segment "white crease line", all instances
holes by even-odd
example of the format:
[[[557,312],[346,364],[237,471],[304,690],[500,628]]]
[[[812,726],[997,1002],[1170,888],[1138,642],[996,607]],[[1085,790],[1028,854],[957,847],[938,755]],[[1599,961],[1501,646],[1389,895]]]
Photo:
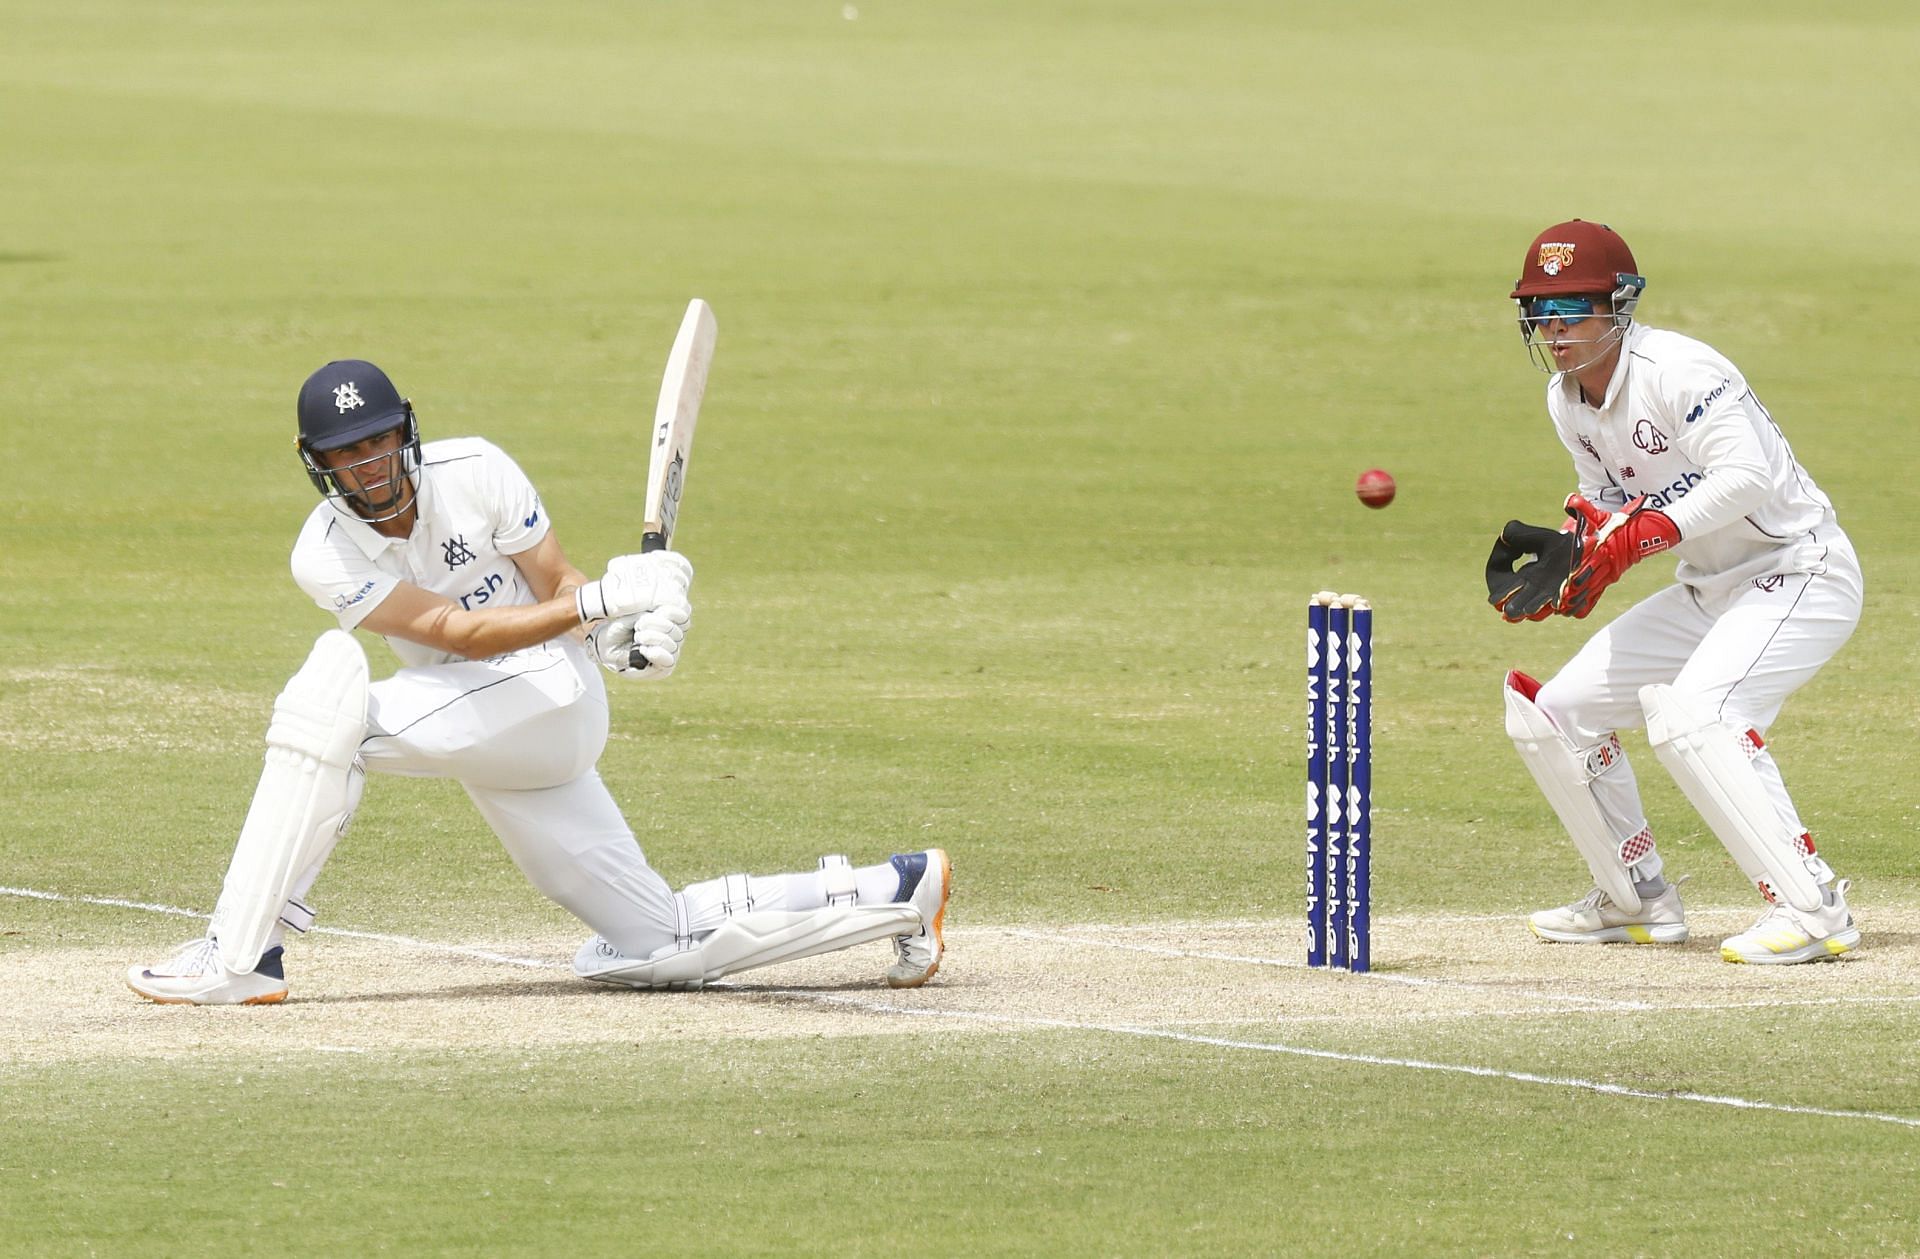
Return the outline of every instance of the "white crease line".
[[[1166,1019],[1155,1026],[1289,1026],[1354,1024],[1375,1025],[1390,1020],[1395,1026],[1454,1020],[1503,1019],[1555,1019],[1584,1014],[1620,1013],[1612,1010],[1548,1009],[1534,1007],[1397,1012],[1384,1018],[1376,1012],[1350,1012],[1304,1015],[1278,1014],[1250,1016]],[[1790,1001],[1758,1000],[1734,1002],[1655,1005],[1646,1008],[1655,1013],[1717,1012],[1843,1005],[1920,1004],[1920,994],[1889,994],[1880,996],[1839,996]]]
[[[315,926],[312,933],[373,941],[454,954],[490,962],[529,968],[548,969],[557,966],[552,962],[513,956],[479,948],[425,941],[400,935]],[[132,909],[203,921],[209,920],[209,915],[185,908],[115,898],[68,895],[23,888],[0,886],[0,894],[47,901]]]
[[[1021,938],[1107,948],[1184,959],[1217,961],[1305,971],[1314,970],[1297,960],[1180,949],[1163,946],[1136,944],[1021,928],[998,928],[1004,934]],[[1661,1008],[1645,1002],[1511,988],[1464,981],[1394,975],[1375,971],[1339,973],[1343,981],[1387,983],[1418,987],[1479,989],[1496,986],[1515,995],[1547,1001],[1613,1010],[1646,1011]]]
[[[61,894],[32,889],[6,886],[0,886],[0,894],[54,902],[79,903],[134,909],[169,915],[205,920],[210,916],[190,910],[157,904],[112,898],[84,897]]]
[[[1685,1091],[1671,1092],[1634,1088],[1574,1077],[1559,1077],[1487,1067],[1360,1054],[1267,1042],[1239,1040],[1130,1025],[1087,1023],[1056,1019],[901,1006],[802,990],[776,990],[761,995],[793,998],[822,1004],[843,1005],[878,1013],[965,1020],[1133,1036],[1218,1047],[1359,1064],[1464,1075],[1654,1101],[1681,1101],[1751,1110],[1873,1121],[1920,1129],[1920,1118],[1877,1112],[1815,1107]]]

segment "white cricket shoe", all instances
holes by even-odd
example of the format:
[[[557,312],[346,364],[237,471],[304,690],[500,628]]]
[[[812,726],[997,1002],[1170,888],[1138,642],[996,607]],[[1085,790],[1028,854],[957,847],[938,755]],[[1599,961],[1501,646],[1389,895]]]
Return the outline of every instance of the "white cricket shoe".
[[[1535,912],[1530,917],[1530,926],[1535,935],[1547,941],[1566,943],[1684,943],[1689,935],[1678,890],[1680,881],[1670,881],[1665,891],[1651,899],[1643,899],[1641,910],[1631,913],[1619,907],[1605,892],[1597,887],[1579,900],[1562,907]]]
[[[1861,937],[1844,899],[1851,882],[1844,879],[1822,887],[1824,903],[1821,909],[1810,914],[1781,901],[1770,906],[1753,927],[1721,942],[1721,957],[1729,963],[1788,964],[1830,959],[1857,947]]]
[[[243,974],[227,970],[219,959],[216,940],[205,936],[182,947],[172,958],[151,968],[130,967],[126,981],[136,993],[157,1003],[208,1005],[242,1004],[253,1005],[282,1003],[288,992],[283,963],[284,949],[279,945],[267,950],[254,970]]]
[[[937,848],[918,853],[891,856],[890,862],[900,872],[901,888],[895,900],[911,902],[920,911],[921,925],[917,932],[894,937],[898,960],[887,972],[887,984],[895,989],[921,986],[937,972],[944,953],[943,918],[952,884],[952,865],[945,851]]]

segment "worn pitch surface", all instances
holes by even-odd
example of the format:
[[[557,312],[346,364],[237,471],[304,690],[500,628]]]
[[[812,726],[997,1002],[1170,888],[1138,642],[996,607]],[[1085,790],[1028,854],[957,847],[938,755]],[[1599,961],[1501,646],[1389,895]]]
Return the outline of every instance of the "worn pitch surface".
[[[546,1048],[672,1040],[839,1036],[928,1031],[930,1016],[956,1035],[1041,1027],[1295,1042],[1330,1037],[1355,1050],[1388,1036],[1396,1048],[1448,1040],[1465,1025],[1688,1015],[1697,1012],[1920,1002],[1920,911],[1901,905],[1863,914],[1864,946],[1854,954],[1827,964],[1773,968],[1728,965],[1718,958],[1717,942],[1753,917],[1746,908],[1692,909],[1694,940],[1683,946],[1566,946],[1534,941],[1519,916],[1388,916],[1377,920],[1376,970],[1368,975],[1308,971],[1297,959],[1298,921],[1053,927],[1008,925],[949,928],[949,956],[936,980],[920,990],[892,992],[880,980],[890,952],[878,944],[749,974],[702,993],[640,993],[586,985],[567,970],[573,939],[497,939],[450,943],[320,932],[292,946],[290,1000],[276,1008],[202,1009],[155,1006],[135,997],[122,983],[125,965],[143,960],[112,946],[18,948],[0,955],[0,989],[11,994],[12,1015],[0,1029],[0,1064],[18,1066],[216,1054],[226,1057],[317,1050],[380,1052],[458,1048]]]

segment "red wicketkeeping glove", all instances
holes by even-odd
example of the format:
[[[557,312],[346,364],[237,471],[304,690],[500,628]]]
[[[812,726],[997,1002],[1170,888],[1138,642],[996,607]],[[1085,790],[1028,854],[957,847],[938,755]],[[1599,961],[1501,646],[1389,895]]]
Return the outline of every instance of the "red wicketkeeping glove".
[[[1676,525],[1665,513],[1647,506],[1644,494],[1629,501],[1620,511],[1610,513],[1598,508],[1576,493],[1566,499],[1566,511],[1579,525],[1580,553],[1565,586],[1559,609],[1560,613],[1582,619],[1595,608],[1601,594],[1621,577],[1634,563],[1675,546],[1682,540]]]

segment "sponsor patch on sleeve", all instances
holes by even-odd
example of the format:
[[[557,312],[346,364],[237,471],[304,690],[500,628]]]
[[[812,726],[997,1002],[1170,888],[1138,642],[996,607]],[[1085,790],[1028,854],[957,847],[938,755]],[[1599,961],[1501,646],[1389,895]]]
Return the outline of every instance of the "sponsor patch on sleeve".
[[[1684,415],[1684,423],[1691,424],[1702,418],[1718,399],[1724,395],[1731,389],[1733,382],[1729,379],[1723,379],[1710,390],[1701,401]]]
[[[373,591],[376,585],[375,580],[368,580],[356,591],[350,595],[335,595],[334,604],[337,610],[344,610],[357,604]]]

